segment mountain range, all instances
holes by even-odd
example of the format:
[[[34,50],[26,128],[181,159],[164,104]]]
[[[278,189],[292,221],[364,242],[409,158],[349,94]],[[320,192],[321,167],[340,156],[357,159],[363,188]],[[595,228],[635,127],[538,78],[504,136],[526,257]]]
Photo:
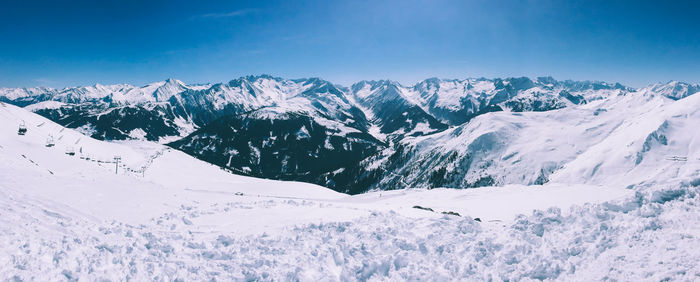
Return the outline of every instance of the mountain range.
[[[101,140],[147,140],[162,143],[237,174],[266,178],[310,182],[348,193],[359,193],[374,189],[386,190],[410,187],[444,187],[463,188],[509,184],[542,184],[563,175],[581,178],[581,182],[594,184],[622,171],[633,176],[638,167],[650,165],[649,151],[665,149],[679,127],[693,127],[678,116],[690,115],[688,108],[677,105],[692,103],[687,98],[700,90],[700,86],[676,81],[636,89],[616,83],[581,81],[559,81],[550,77],[518,78],[427,79],[412,86],[405,86],[390,80],[362,81],[346,87],[319,78],[289,79],[262,75],[237,78],[226,83],[189,85],[172,78],[140,87],[124,84],[63,88],[0,88],[0,101],[24,107],[60,124]]]

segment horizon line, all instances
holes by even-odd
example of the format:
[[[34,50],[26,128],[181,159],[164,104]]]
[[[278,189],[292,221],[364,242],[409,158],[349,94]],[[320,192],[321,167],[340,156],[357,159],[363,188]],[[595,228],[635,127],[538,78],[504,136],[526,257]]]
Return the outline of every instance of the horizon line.
[[[378,82],[385,81],[394,82],[405,87],[411,87],[428,80],[435,79],[443,81],[488,80],[492,81],[499,79],[503,80],[512,79],[526,78],[534,82],[541,78],[551,78],[558,82],[582,82],[595,83],[618,84],[626,88],[639,89],[658,84],[668,84],[673,82],[677,82],[692,85],[698,85],[698,83],[678,80],[669,80],[666,82],[660,81],[652,82],[640,87],[634,87],[615,81],[595,80],[587,79],[583,80],[571,79],[559,79],[555,78],[551,75],[539,76],[524,76],[486,77],[487,76],[476,77],[476,76],[461,78],[447,78],[435,76],[421,79],[411,83],[403,83],[396,79],[383,78],[379,79],[365,79],[357,80],[349,85],[334,82],[329,79],[322,78],[321,76],[310,76],[295,78],[288,78],[278,75],[262,73],[260,74],[254,74],[236,77],[226,81],[212,82],[214,81],[202,82],[192,82],[188,83],[173,77],[168,77],[162,80],[156,80],[142,85],[127,82],[121,83],[104,83],[96,82],[91,84],[56,87],[42,85],[34,86],[26,86],[14,87],[0,86],[0,89],[21,89],[46,88],[60,90],[83,87],[87,87],[119,85],[128,85],[136,87],[144,87],[155,83],[164,82],[171,79],[179,81],[188,86],[198,86],[224,84],[237,79],[252,77],[258,78],[261,77],[270,77],[276,79],[280,79],[293,81],[298,80],[319,79],[330,83],[337,86],[348,87],[363,82]]]

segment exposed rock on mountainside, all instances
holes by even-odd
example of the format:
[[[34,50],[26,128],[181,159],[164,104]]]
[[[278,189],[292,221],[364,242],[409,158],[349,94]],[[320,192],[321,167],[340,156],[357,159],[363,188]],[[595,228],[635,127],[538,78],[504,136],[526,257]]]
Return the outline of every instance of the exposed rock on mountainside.
[[[223,84],[189,85],[173,79],[138,87],[124,84],[67,88],[61,90],[45,88],[0,89],[0,100],[26,107],[65,126],[78,129],[97,139],[110,140],[140,139],[161,142],[237,173],[275,179],[306,181],[352,193],[375,189],[393,189],[407,187],[447,187],[464,188],[514,183],[525,184],[543,184],[575,164],[589,174],[584,182],[595,181],[597,175],[606,171],[629,172],[646,163],[654,151],[674,146],[658,146],[654,144],[676,144],[669,137],[680,127],[690,130],[681,118],[667,114],[694,116],[693,107],[678,109],[680,104],[692,104],[700,86],[674,81],[637,90],[617,84],[600,82],[558,81],[550,77],[490,79],[426,79],[409,88],[393,81],[361,81],[347,88],[316,78],[292,80],[263,75],[242,77]],[[582,156],[595,159],[615,155],[626,160],[601,160],[596,163],[585,163]],[[626,148],[620,157],[609,152]],[[654,126],[638,128],[639,123]]]

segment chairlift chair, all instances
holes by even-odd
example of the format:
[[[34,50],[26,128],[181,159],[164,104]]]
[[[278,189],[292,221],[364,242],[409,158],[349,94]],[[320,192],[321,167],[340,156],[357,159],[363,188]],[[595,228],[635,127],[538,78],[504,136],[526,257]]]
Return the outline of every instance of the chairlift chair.
[[[18,133],[18,135],[25,135],[27,131],[26,125],[24,121],[22,121],[19,126]]]
[[[49,135],[49,137],[47,139],[46,143],[46,147],[53,147],[55,144],[53,137],[54,136]]]
[[[75,155],[75,151],[73,147],[67,147],[66,150],[66,155],[73,156]]]

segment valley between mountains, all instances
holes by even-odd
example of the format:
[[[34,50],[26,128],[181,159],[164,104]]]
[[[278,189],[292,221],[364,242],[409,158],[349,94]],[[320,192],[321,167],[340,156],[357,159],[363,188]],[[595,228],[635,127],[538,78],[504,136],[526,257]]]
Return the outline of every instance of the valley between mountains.
[[[267,76],[249,76],[218,84],[191,85],[172,79],[138,87],[127,84],[65,88],[0,88],[0,254],[0,281],[112,280],[337,281],[557,280],[694,281],[700,277],[700,144],[700,86],[678,82],[661,83],[638,89],[602,82],[559,81],[549,78],[464,79],[460,80],[429,79],[408,87],[392,81],[363,81],[346,88],[317,78],[292,80]]]
[[[63,89],[39,88],[0,89],[0,100],[20,106],[100,140],[146,140],[162,143],[237,174],[271,179],[301,181],[321,185],[337,191],[354,194],[372,190],[390,190],[412,187],[435,188],[439,187],[466,188],[512,184],[542,184],[558,177],[573,177],[579,183],[604,184],[623,173],[640,174],[656,160],[645,156],[653,149],[669,150],[663,139],[672,133],[675,115],[690,114],[684,109],[674,110],[674,115],[668,113],[674,104],[687,104],[686,98],[699,91],[700,86],[678,82],[671,82],[638,89],[602,82],[558,81],[550,77],[526,78],[445,80],[432,78],[408,87],[392,81],[364,81],[345,87],[320,79],[287,79],[262,75],[237,78],[227,83],[191,85],[172,79],[139,87],[125,84],[76,87]],[[671,150],[657,157],[663,159],[674,156]]]

